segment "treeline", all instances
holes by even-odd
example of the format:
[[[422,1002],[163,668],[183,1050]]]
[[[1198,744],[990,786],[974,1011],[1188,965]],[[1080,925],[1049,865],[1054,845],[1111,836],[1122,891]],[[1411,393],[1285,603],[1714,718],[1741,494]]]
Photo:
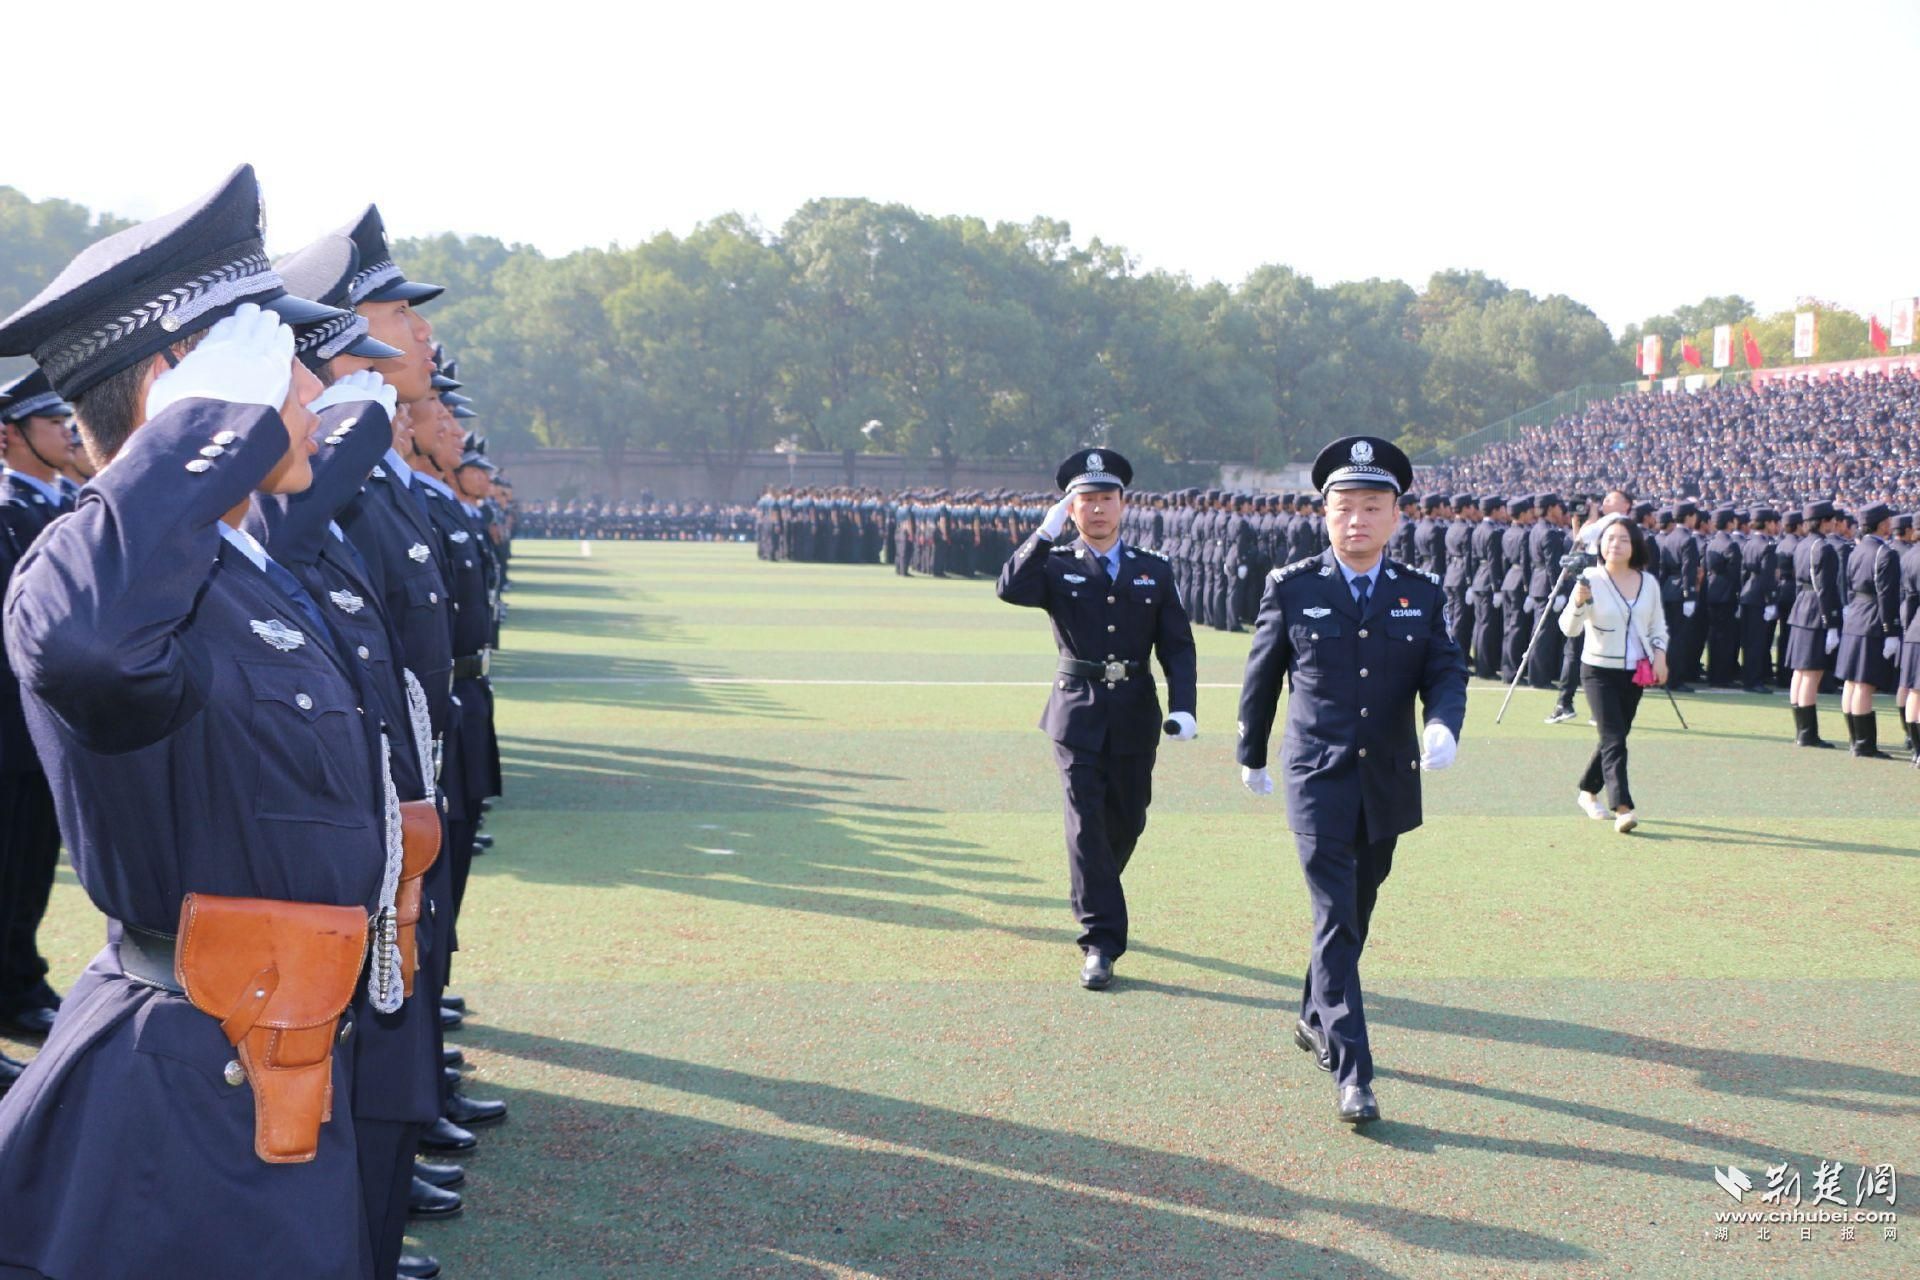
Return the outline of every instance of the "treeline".
[[[555,257],[489,237],[434,236],[396,246],[409,275],[452,287],[428,312],[479,403],[482,427],[501,445],[592,445],[616,468],[627,449],[661,447],[705,455],[719,472],[784,441],[807,451],[898,451],[941,459],[1020,456],[1051,461],[1083,441],[1104,442],[1146,464],[1220,460],[1272,465],[1308,458],[1331,435],[1363,431],[1391,435],[1414,451],[1457,437],[1577,384],[1632,378],[1632,345],[1567,296],[1538,297],[1471,270],[1436,273],[1422,289],[1382,279],[1321,285],[1285,266],[1263,266],[1236,286],[1138,270],[1124,250],[1096,239],[1080,244],[1059,220],[992,224],[856,199],[818,199],[773,232],[729,214],[681,235]],[[125,224],[61,200],[33,201],[0,187],[0,309],[30,297],[85,242]]]

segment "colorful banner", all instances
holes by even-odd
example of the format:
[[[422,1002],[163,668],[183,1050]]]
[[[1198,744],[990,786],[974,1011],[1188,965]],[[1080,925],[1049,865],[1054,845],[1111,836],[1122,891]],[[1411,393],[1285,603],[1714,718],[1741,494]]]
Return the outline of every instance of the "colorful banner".
[[[1810,311],[1795,313],[1795,321],[1793,354],[1795,359],[1814,359],[1817,354],[1817,313]]]
[[[1920,354],[1892,357],[1879,357],[1822,364],[1786,366],[1753,370],[1750,383],[1756,386],[1795,380],[1822,381],[1837,378],[1875,375],[1890,376],[1903,372],[1910,376],[1920,377]]]
[[[1656,377],[1662,372],[1664,357],[1664,342],[1658,335],[1648,335],[1642,338],[1640,372],[1648,378]]]
[[[1724,369],[1733,363],[1731,324],[1722,324],[1714,328],[1712,364],[1715,369]]]
[[[1915,314],[1915,298],[1909,297],[1894,300],[1890,314],[1891,322],[1891,341],[1894,346],[1903,347],[1912,345],[1914,340]]]

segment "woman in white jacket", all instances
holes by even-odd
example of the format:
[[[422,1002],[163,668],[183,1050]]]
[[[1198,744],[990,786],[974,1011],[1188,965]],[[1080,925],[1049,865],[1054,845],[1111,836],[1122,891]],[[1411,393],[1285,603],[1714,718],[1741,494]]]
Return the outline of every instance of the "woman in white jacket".
[[[1600,740],[1580,782],[1577,803],[1591,818],[1605,820],[1609,815],[1596,796],[1604,779],[1616,831],[1624,835],[1638,825],[1628,781],[1626,740],[1647,682],[1663,684],[1667,678],[1668,637],[1658,582],[1645,568],[1650,558],[1644,533],[1626,520],[1613,522],[1600,537],[1598,550],[1602,563],[1583,572],[1558,623],[1568,638],[1584,635],[1581,670],[1582,684]]]

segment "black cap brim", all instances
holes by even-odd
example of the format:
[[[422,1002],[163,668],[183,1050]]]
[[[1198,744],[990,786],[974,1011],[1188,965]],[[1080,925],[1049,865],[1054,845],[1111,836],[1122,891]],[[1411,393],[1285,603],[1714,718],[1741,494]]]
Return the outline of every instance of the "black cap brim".
[[[435,391],[450,391],[460,388],[464,384],[443,374],[437,372],[432,376],[431,385]]]
[[[402,278],[376,289],[360,301],[365,302],[401,302],[416,303],[429,301],[440,296],[445,290],[443,286],[411,281]]]
[[[458,405],[452,407],[450,411],[453,417],[457,419],[469,419],[479,416],[476,412],[464,406]]]
[[[260,302],[261,308],[273,311],[289,326],[297,329],[327,322],[341,316],[342,310],[290,293],[284,293],[279,296]]]
[[[344,349],[340,354],[368,359],[381,360],[398,358],[404,356],[405,352],[367,334],[358,338]]]

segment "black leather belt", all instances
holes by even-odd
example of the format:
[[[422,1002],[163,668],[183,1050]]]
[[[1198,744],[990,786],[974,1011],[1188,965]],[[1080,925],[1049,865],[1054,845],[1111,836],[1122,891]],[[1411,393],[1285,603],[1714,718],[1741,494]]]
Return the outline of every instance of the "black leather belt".
[[[176,935],[148,930],[122,922],[122,933],[118,951],[123,974],[143,984],[176,994],[183,994],[183,989],[175,979]]]
[[[1141,663],[1133,660],[1103,662],[1061,658],[1058,667],[1059,674],[1113,682],[1123,681],[1129,678],[1130,674],[1140,668]]]
[[[490,670],[490,649],[483,649],[476,654],[463,656],[456,656],[453,661],[452,675],[453,679],[478,679],[487,677]]]

